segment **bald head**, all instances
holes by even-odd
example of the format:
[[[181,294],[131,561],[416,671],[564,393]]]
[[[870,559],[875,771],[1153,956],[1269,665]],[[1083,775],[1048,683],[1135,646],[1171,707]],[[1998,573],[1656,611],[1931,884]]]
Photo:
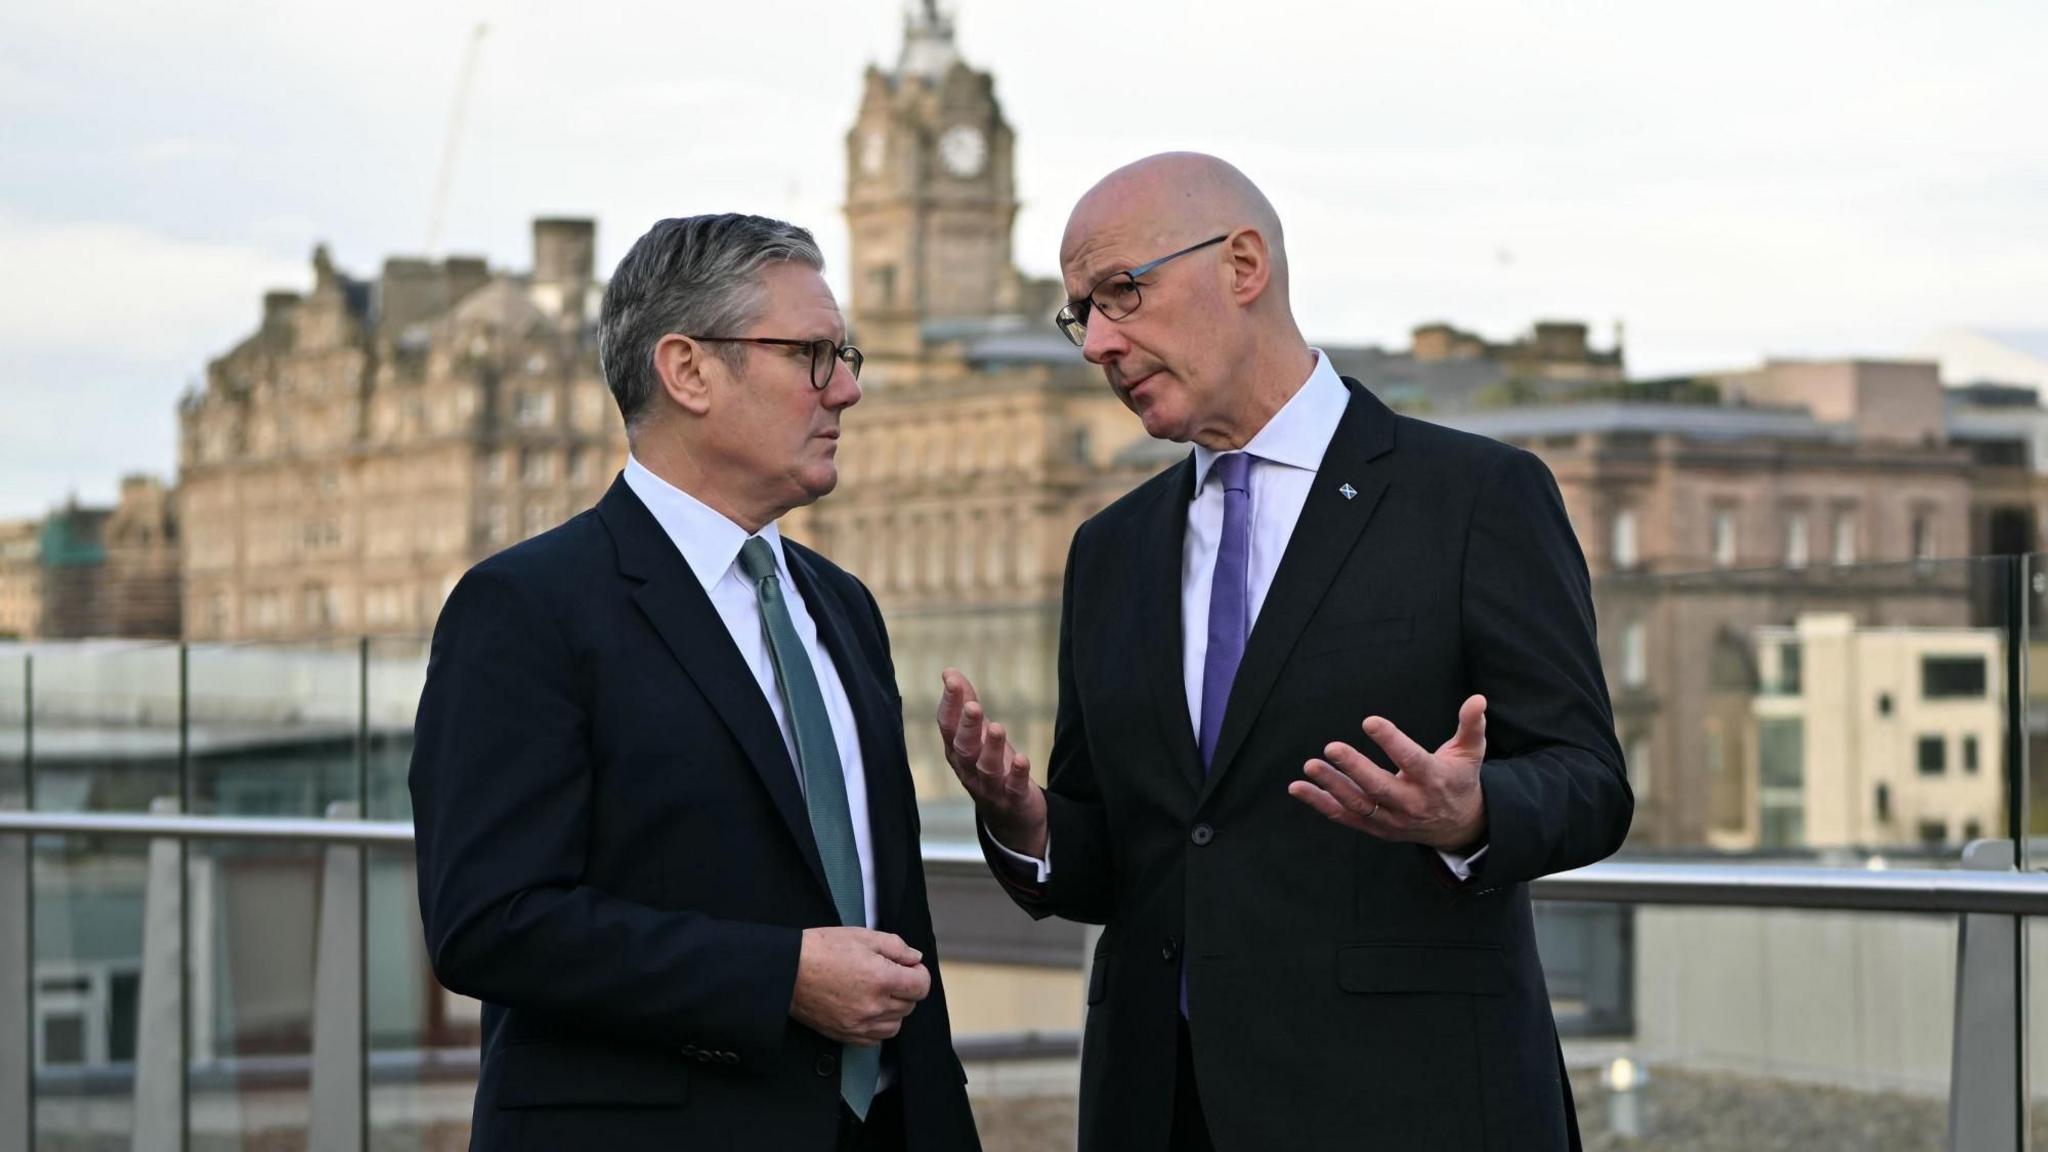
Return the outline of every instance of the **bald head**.
[[[1273,264],[1273,289],[1286,298],[1286,261],[1281,224],[1274,208],[1257,186],[1236,167],[1214,156],[1190,152],[1168,152],[1141,159],[1109,173],[1082,196],[1071,213],[1062,242],[1061,267],[1074,268],[1112,236],[1120,243],[1128,241],[1166,251],[1212,236],[1250,227],[1261,235]]]
[[[1306,379],[1317,362],[1292,318],[1282,229],[1277,214],[1263,193],[1240,170],[1213,156],[1183,152],[1155,155],[1117,169],[1093,186],[1072,209],[1061,246],[1061,273],[1069,303],[1062,311],[1062,330],[1081,346],[1084,358],[1101,367],[1112,389],[1156,438],[1196,442],[1220,451],[1243,445]]]

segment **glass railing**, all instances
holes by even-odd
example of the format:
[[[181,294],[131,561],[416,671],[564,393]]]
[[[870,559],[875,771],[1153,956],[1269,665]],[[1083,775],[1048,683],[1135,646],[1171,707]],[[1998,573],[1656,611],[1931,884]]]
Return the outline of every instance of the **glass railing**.
[[[1750,901],[1701,902],[1684,876],[1771,878],[1792,867],[1921,891],[1956,877],[2032,865],[2033,796],[2048,778],[2027,751],[2048,733],[2042,618],[2048,560],[1995,558],[1893,565],[1616,576],[1595,582],[1602,654],[1638,809],[1619,867],[1670,866],[1659,883],[1586,899],[1587,889],[1538,888],[1539,944],[1584,1132],[1616,1148],[1870,1148],[1985,1147],[1950,1140],[1960,1116],[2004,1115],[2008,1132],[2048,1088],[2048,1069],[1993,1063],[2005,1028],[2014,1052],[2048,1025],[2027,999],[2034,927],[2010,940],[2015,913],[1857,897],[1782,907],[1790,889],[1762,885]],[[0,1031],[0,1127],[17,1061],[39,1149],[124,1145],[134,1131],[170,1123],[198,1145],[305,1147],[339,1131],[349,1147],[461,1147],[475,1081],[478,1005],[435,984],[420,940],[405,776],[427,649],[422,638],[375,638],[334,644],[177,646],[95,642],[0,645],[0,810],[304,821],[380,829],[376,842],[339,849],[301,836],[152,838],[145,829],[0,834],[0,954]],[[991,1149],[1070,1143],[1088,937],[1080,926],[1023,917],[987,879],[951,781],[921,774],[930,887],[957,1035]],[[912,746],[932,727],[925,701],[905,703]],[[1014,676],[1050,679],[1050,660],[1017,657]],[[946,648],[944,627],[924,620],[917,650]],[[1019,684],[1020,698],[1050,700],[1051,687]],[[28,1003],[6,1003],[15,971]]]

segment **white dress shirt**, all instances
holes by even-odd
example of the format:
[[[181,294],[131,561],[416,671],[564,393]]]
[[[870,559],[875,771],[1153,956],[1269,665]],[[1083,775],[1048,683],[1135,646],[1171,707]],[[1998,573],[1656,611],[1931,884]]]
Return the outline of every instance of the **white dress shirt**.
[[[1317,348],[1315,365],[1304,384],[1240,450],[1251,457],[1248,577],[1252,626],[1256,621],[1328,447],[1350,402],[1349,392],[1323,352]],[[1198,444],[1194,448],[1195,490],[1183,543],[1182,590],[1183,679],[1189,717],[1199,743],[1210,593],[1223,524],[1224,496],[1221,484],[1208,484],[1217,452]],[[1445,863],[1460,880],[1468,879],[1470,865],[1485,851],[1483,846],[1468,857],[1439,852]],[[996,845],[1019,866],[1034,867],[1041,884],[1050,875],[1049,844],[1045,861],[1023,856]]]
[[[683,555],[711,601],[772,710],[802,788],[793,727],[776,680],[772,655],[763,626],[757,591],[737,562],[748,535],[740,526],[687,493],[666,482],[629,455],[623,478]],[[777,528],[771,522],[757,534],[769,543],[791,618],[818,680],[840,758],[862,880],[866,927],[876,928],[877,916],[872,844],[863,756],[852,705],[836,667],[821,646],[816,625],[790,575]]]

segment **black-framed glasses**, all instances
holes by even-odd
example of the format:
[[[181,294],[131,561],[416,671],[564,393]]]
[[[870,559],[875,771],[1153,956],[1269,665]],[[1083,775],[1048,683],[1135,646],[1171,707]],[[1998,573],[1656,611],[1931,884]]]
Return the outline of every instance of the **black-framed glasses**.
[[[828,386],[837,363],[844,362],[857,381],[865,358],[857,347],[823,338],[808,340],[785,338],[699,336],[690,338],[703,342],[731,342],[808,348],[810,353],[810,379],[814,389],[822,391]]]
[[[1058,328],[1075,346],[1085,344],[1088,317],[1096,312],[1110,320],[1120,320],[1134,313],[1142,302],[1138,278],[1148,274],[1174,259],[1225,241],[1229,237],[1227,232],[1130,269],[1110,274],[1094,286],[1084,299],[1070,301],[1057,312],[1054,319]]]

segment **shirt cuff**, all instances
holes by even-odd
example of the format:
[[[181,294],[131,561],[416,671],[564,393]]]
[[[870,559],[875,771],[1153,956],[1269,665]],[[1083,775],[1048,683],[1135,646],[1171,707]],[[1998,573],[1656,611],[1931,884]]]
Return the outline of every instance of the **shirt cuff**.
[[[1028,876],[1030,884],[1044,885],[1050,876],[1050,845],[1048,839],[1043,860],[1012,851],[999,842],[984,822],[982,828],[987,839],[1004,858],[1003,862],[1013,876],[1021,880]]]
[[[1482,845],[1468,855],[1460,855],[1442,851],[1438,852],[1439,857],[1457,880],[1461,882],[1468,881],[1471,877],[1471,869],[1484,855],[1488,846]]]

